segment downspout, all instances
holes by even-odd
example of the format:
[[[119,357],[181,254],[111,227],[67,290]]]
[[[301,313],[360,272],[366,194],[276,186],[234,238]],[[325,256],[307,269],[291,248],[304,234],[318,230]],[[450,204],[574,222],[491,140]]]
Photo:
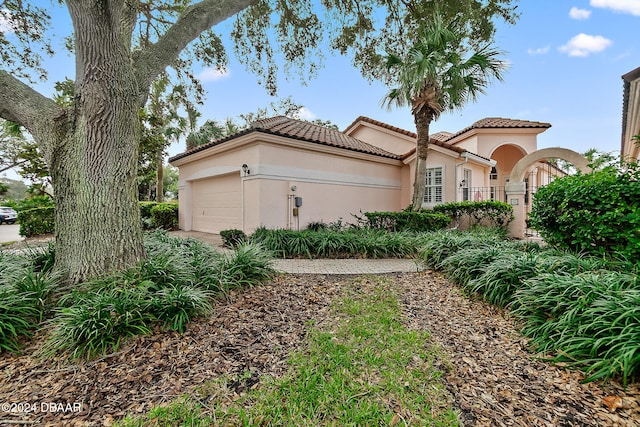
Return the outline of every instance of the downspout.
[[[245,226],[245,178],[243,175],[243,171],[240,171],[241,179],[241,211],[242,231],[246,233]]]
[[[458,188],[459,182],[459,173],[458,171],[460,166],[463,166],[468,163],[469,158],[467,157],[469,156],[464,156],[462,155],[466,153],[461,153],[459,156],[465,158],[463,162],[456,165],[455,170],[455,182],[454,186],[455,194],[455,202],[459,202],[459,192]]]

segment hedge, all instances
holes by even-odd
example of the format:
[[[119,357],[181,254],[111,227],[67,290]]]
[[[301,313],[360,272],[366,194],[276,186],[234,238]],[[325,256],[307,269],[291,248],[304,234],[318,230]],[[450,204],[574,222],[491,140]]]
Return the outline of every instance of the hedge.
[[[151,216],[151,225],[156,228],[160,228],[168,230],[175,229],[178,227],[178,204],[174,203],[158,203],[150,209]]]
[[[404,212],[368,212],[364,213],[368,220],[369,227],[376,229],[384,229],[390,231],[403,231],[426,232],[434,231],[446,228],[450,222],[450,218],[440,213],[402,211]]]
[[[55,229],[54,212],[54,207],[50,206],[42,207],[24,210],[18,212],[18,221],[20,224],[19,234],[25,237],[30,237],[43,234],[53,233]]]
[[[640,262],[640,164],[628,164],[626,170],[619,170],[612,167],[589,174],[578,174],[557,179],[538,190],[534,198],[529,221],[530,226],[535,227],[549,244],[572,250],[598,254],[619,255],[636,262]]]
[[[465,201],[448,203],[437,205],[433,208],[433,212],[440,213],[449,216],[457,228],[462,224],[466,224],[470,227],[477,225],[482,225],[505,228],[513,219],[513,207],[506,203],[498,201],[489,200],[480,202],[470,201]]]

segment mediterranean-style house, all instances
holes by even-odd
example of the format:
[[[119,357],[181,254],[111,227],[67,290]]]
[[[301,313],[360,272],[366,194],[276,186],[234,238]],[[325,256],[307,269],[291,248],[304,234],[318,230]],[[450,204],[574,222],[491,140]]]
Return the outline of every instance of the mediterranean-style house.
[[[233,135],[195,148],[170,158],[170,163],[179,168],[179,223],[181,229],[217,233],[226,229],[240,229],[249,234],[260,226],[271,228],[301,229],[311,222],[351,221],[353,214],[370,211],[400,211],[410,204],[413,186],[416,134],[366,117],[359,117],[342,132],[282,116],[257,121],[249,128]],[[502,118],[485,118],[455,133],[440,132],[431,136],[423,208],[454,201],[496,199],[520,206],[520,219],[516,214],[518,227],[523,227],[531,189],[547,183],[560,172],[547,160],[556,157],[572,160],[551,149],[537,151],[537,136],[550,127],[550,123]],[[518,237],[523,235],[523,229],[513,233]]]
[[[623,75],[623,105],[622,128],[621,154],[624,159],[635,160],[640,160],[640,143],[633,140],[633,136],[640,135],[640,66],[632,71]]]

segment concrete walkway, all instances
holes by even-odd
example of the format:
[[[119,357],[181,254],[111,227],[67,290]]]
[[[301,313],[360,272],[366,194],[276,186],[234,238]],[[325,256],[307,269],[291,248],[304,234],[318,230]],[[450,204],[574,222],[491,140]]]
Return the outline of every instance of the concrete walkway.
[[[418,264],[412,259],[274,259],[273,266],[278,272],[296,274],[309,274],[340,275],[355,274],[353,275],[370,274],[378,274],[404,272],[413,272],[422,271],[422,266]],[[222,240],[218,234],[191,231],[187,232],[179,230],[170,232],[171,235],[186,238],[195,238],[211,245],[221,250]]]
[[[302,274],[346,275],[351,274],[361,275],[364,274],[376,274],[406,272],[415,272],[422,271],[422,266],[410,259],[304,259],[274,259],[274,268],[281,273]]]

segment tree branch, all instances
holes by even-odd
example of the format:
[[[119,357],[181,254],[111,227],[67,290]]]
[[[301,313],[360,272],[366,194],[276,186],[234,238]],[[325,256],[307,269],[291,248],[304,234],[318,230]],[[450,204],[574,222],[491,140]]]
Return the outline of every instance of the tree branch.
[[[0,70],[0,117],[17,123],[25,127],[33,136],[45,154],[49,153],[53,150],[54,135],[60,134],[61,128],[66,111],[60,107],[52,100],[44,96],[3,70]]]
[[[257,3],[257,0],[203,0],[186,9],[180,16],[174,25],[155,43],[146,48],[134,53],[133,58],[140,91],[140,102],[144,103],[151,83],[156,77],[160,73],[173,62],[184,48],[204,31],[212,27],[245,9],[251,5]]]

